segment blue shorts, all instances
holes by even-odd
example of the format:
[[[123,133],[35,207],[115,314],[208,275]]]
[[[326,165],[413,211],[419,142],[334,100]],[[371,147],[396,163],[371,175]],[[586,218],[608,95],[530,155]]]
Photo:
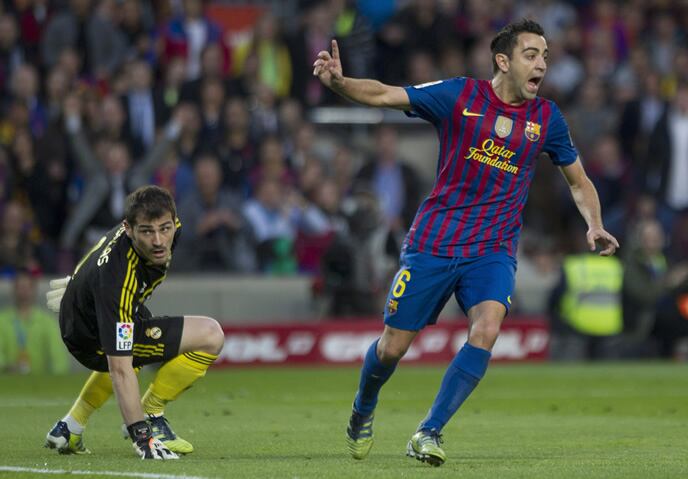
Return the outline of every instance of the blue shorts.
[[[512,256],[501,252],[473,258],[459,258],[439,257],[415,251],[408,251],[401,254],[401,267],[394,279],[386,300],[384,315],[385,324],[398,329],[417,331],[428,325],[436,323],[438,316],[453,293],[459,305],[466,314],[472,306],[486,300],[493,300],[502,303],[506,308],[508,313],[514,286],[516,267],[516,261]]]

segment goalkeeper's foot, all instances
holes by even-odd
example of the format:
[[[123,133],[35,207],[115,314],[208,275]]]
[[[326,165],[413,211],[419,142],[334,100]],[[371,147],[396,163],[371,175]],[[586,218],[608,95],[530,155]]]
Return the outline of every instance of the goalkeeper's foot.
[[[373,432],[372,427],[374,415],[364,416],[360,414],[354,409],[352,412],[347,430],[347,443],[348,451],[354,459],[360,460],[365,458],[368,454],[373,444]]]
[[[440,445],[443,441],[440,433],[434,430],[422,430],[415,433],[408,442],[407,449],[407,456],[412,457],[422,462],[425,462],[436,467],[441,466],[446,460],[446,454]]]
[[[148,415],[147,420],[151,427],[152,435],[161,442],[171,451],[178,454],[187,454],[192,453],[194,449],[192,444],[176,435],[176,434],[172,429],[168,421],[163,415],[159,416]]]
[[[67,425],[64,421],[58,421],[52,429],[48,433],[46,437],[45,448],[56,449],[61,454],[89,454],[92,452],[83,446],[82,434],[76,434],[70,431]]]

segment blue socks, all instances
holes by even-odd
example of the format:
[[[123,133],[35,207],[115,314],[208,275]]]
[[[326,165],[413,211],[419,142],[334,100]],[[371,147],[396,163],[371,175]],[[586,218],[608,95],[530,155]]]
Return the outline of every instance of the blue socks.
[[[354,409],[360,414],[364,416],[369,416],[375,409],[378,399],[379,392],[382,387],[391,376],[396,368],[396,364],[388,365],[381,363],[377,355],[376,350],[379,339],[374,341],[367,352],[361,372],[359,387],[354,403]]]
[[[486,371],[491,354],[489,351],[465,343],[450,364],[443,378],[440,389],[428,414],[417,430],[433,430],[440,431],[472,392]]]

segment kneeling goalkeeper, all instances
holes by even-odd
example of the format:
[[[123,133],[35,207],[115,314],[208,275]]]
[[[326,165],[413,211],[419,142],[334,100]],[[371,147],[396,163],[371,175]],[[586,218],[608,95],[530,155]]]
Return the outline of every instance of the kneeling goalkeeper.
[[[99,240],[77,265],[71,278],[51,282],[48,303],[52,310],[59,310],[59,321],[63,340],[71,353],[80,363],[93,371],[68,414],[47,433],[46,447],[57,449],[61,453],[85,454],[90,452],[83,444],[83,432],[90,415],[105,403],[114,390],[124,422],[136,453],[144,459],[178,459],[177,453],[191,453],[194,446],[175,435],[164,415],[165,403],[175,399],[205,373],[222,349],[224,335],[218,322],[211,318],[195,316],[153,317],[143,303],[165,278],[180,227],[173,198],[166,190],[155,186],[146,186],[135,191],[126,198],[125,219]],[[137,373],[142,366],[152,363],[163,363],[142,399],[140,395]]]

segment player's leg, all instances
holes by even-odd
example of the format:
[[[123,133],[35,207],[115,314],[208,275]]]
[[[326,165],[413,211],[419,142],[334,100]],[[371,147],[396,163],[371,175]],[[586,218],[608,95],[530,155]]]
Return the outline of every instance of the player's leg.
[[[372,446],[373,437],[372,426],[375,408],[377,404],[379,393],[382,387],[392,375],[398,362],[406,352],[417,334],[417,331],[406,331],[391,327],[386,325],[381,337],[372,343],[365,357],[360,375],[359,386],[354,402],[352,412],[347,430],[347,443],[350,454],[356,459],[362,459],[366,457]]]
[[[457,299],[467,313],[469,320],[469,332],[467,341],[451,362],[443,378],[440,389],[428,414],[421,424],[409,443],[408,449],[409,455],[436,466],[441,465],[446,459],[446,455],[440,446],[441,439],[440,432],[446,424],[473,391],[484,375],[503,320],[507,313],[514,282],[515,264],[512,258],[500,254],[476,260],[465,266],[461,284],[457,292]]]
[[[112,394],[112,384],[108,373],[93,371],[87,380],[69,412],[49,431],[46,437],[46,447],[57,449],[61,453],[87,454],[91,452],[83,444],[82,437],[88,420],[95,410],[101,407]]]
[[[162,365],[143,397],[142,402],[144,411],[148,416],[155,436],[174,452],[186,454],[193,451],[192,445],[175,434],[164,415],[164,410],[167,403],[174,400],[184,391],[190,387],[199,379],[205,375],[208,368],[217,358],[224,343],[224,334],[218,322],[211,318],[196,316],[184,316],[182,330],[176,354]],[[157,336],[157,331],[152,332]]]
[[[371,345],[365,357],[360,376],[359,385],[347,431],[347,443],[350,454],[357,459],[363,459],[369,452],[373,442],[372,424],[380,390],[393,373],[399,360],[403,357],[420,329],[435,322],[438,315],[454,289],[454,273],[448,260],[418,253],[411,253],[402,255],[402,267],[396,275],[389,292],[385,308],[385,328],[381,337]]]
[[[88,378],[81,390],[79,395],[66,415],[54,425],[52,429],[47,433],[45,447],[56,449],[63,454],[87,454],[91,452],[83,445],[83,434],[90,416],[106,402],[112,394],[112,385],[110,377],[107,372],[107,362],[103,355],[85,356],[75,355],[76,359],[90,369],[94,370]]]

